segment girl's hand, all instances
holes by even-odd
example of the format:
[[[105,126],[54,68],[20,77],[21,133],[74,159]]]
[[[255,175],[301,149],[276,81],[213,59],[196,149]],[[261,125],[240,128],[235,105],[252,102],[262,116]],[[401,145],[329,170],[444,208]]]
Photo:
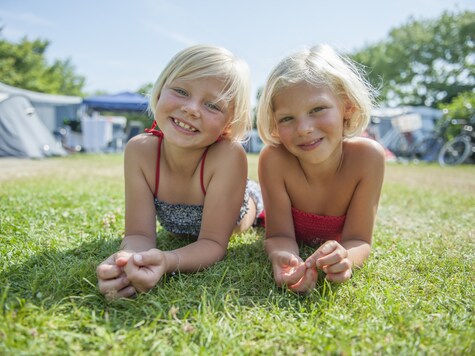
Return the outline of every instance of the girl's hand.
[[[165,273],[167,269],[165,254],[161,251],[157,249],[151,249],[147,251],[134,254],[128,261],[124,268],[126,274],[128,279],[134,288],[139,292],[146,292],[154,287]]]
[[[352,264],[348,257],[348,251],[336,241],[331,240],[326,242],[315,251],[305,262],[307,268],[315,267],[323,270],[326,274],[326,279],[330,281],[340,283],[344,282],[350,278],[352,274]]]
[[[315,288],[318,277],[318,274],[316,268],[312,267],[310,268],[306,268],[306,269],[303,276],[296,284],[289,286],[289,289],[295,292],[300,293],[305,293],[309,292]]]
[[[281,251],[275,253],[272,257],[272,261],[274,277],[276,284],[280,287],[287,285],[291,290],[294,285],[299,283],[303,278],[307,269],[305,265],[300,257],[288,252]]]
[[[101,293],[108,299],[125,298],[132,297],[137,292],[131,284],[124,271],[123,267],[133,253],[129,251],[119,251],[109,257],[98,266],[96,270],[96,274],[98,279],[98,287]]]

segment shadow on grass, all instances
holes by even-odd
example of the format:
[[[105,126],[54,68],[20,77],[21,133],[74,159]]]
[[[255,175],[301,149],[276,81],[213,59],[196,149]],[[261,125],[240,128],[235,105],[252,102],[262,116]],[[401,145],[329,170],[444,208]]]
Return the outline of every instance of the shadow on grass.
[[[168,318],[173,308],[179,308],[185,316],[205,307],[215,313],[219,313],[230,308],[237,309],[260,307],[266,309],[284,308],[299,314],[304,309],[312,309],[317,304],[325,303],[334,296],[335,286],[328,288],[328,284],[323,283],[313,292],[307,295],[300,295],[276,287],[273,281],[271,267],[263,249],[261,237],[254,237],[241,239],[239,235],[231,241],[226,257],[222,261],[207,269],[196,273],[165,276],[153,290],[134,299],[108,301],[98,292],[95,271],[98,264],[117,250],[120,244],[120,239],[101,239],[83,243],[75,248],[62,251],[49,251],[36,255],[24,263],[10,268],[0,275],[0,284],[3,290],[0,294],[0,306],[4,311],[17,309],[28,303],[45,310],[58,309],[70,312],[77,309],[86,310],[87,314],[107,315],[107,318],[115,318],[123,322],[128,320],[132,323],[152,317]],[[164,249],[174,249],[189,243],[188,239],[170,236],[165,233],[158,233],[158,247]]]

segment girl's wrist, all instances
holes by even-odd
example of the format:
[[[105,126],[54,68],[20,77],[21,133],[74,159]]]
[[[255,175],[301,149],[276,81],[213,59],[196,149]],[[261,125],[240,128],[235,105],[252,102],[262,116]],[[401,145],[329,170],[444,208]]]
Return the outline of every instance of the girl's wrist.
[[[166,255],[167,267],[167,272],[173,274],[177,272],[179,272],[180,264],[180,256],[178,252],[171,250],[173,251],[167,251],[165,257]]]
[[[138,235],[128,235],[123,238],[123,239],[120,246],[120,250],[127,250],[137,252],[146,251],[156,247],[155,246],[155,245],[153,241],[152,241],[148,238],[144,236]]]

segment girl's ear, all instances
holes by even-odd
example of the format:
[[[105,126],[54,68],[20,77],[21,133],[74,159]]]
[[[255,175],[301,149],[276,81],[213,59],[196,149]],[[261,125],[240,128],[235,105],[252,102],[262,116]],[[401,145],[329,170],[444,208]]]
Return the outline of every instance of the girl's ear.
[[[278,136],[277,128],[275,126],[274,129],[272,131],[271,136],[274,140],[280,144],[281,143],[280,138],[279,134]]]
[[[221,137],[226,138],[231,134],[232,123],[232,119],[229,119],[228,123],[226,125],[221,134]]]
[[[277,126],[274,120],[275,120],[273,116],[271,119],[272,120],[271,123],[272,126],[271,137],[279,140],[280,142],[280,139],[278,133]]]
[[[347,118],[351,118],[354,113],[356,109],[356,107],[352,101],[348,98],[345,98],[344,105],[344,117]]]
[[[229,125],[225,127],[221,134],[221,137],[226,138],[230,135],[231,130],[231,126]]]
[[[343,136],[345,136],[346,132],[351,129],[353,122],[352,117],[353,119],[353,115],[356,110],[356,108],[352,101],[347,97],[345,96],[342,109],[343,117]]]

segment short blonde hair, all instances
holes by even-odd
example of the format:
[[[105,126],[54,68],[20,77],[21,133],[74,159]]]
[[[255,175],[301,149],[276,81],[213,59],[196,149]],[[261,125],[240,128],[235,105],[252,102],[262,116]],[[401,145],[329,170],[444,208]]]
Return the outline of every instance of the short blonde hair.
[[[337,96],[344,100],[348,100],[354,108],[353,114],[346,119],[343,133],[344,137],[351,137],[362,133],[368,124],[373,104],[374,90],[364,77],[361,66],[347,58],[340,55],[327,45],[319,45],[309,49],[303,50],[281,60],[270,74],[260,97],[257,112],[257,125],[260,136],[264,143],[273,146],[279,145],[280,141],[276,134],[277,129],[274,119],[273,99],[281,89],[303,82],[313,85],[327,87]]]
[[[224,90],[221,94],[220,100],[224,100],[228,102],[233,102],[234,108],[231,114],[231,120],[228,129],[223,135],[225,137],[235,141],[239,141],[243,139],[252,126],[250,94],[250,78],[248,66],[246,62],[236,57],[229,51],[220,47],[209,45],[196,45],[185,49],[176,54],[170,61],[159,76],[154,85],[151,92],[149,102],[149,109],[154,115],[156,105],[162,89],[173,80],[177,79],[192,80],[205,77],[216,77],[224,80],[225,85]]]

